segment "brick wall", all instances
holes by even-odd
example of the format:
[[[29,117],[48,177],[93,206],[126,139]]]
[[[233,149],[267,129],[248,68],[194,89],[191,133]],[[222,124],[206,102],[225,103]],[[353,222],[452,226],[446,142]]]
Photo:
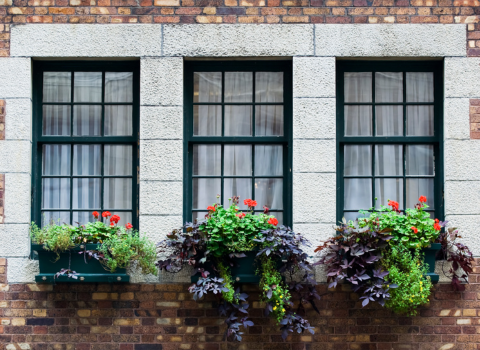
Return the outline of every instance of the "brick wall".
[[[282,342],[278,328],[270,319],[262,317],[263,310],[258,302],[258,294],[249,286],[243,287],[250,293],[251,315],[256,325],[247,331],[242,344],[222,342],[222,335],[225,329],[222,319],[214,308],[215,298],[208,299],[201,303],[194,302],[183,284],[142,285],[76,284],[43,285],[29,284],[5,284],[6,260],[0,258],[0,298],[0,350],[18,350],[38,349],[45,350],[158,350],[191,349],[217,350],[224,349],[318,350],[325,349],[358,349],[362,350],[405,349],[419,350],[424,349],[480,349],[480,258],[476,258],[475,274],[471,275],[471,282],[463,293],[454,292],[448,284],[440,284],[436,286],[428,307],[421,309],[419,317],[397,317],[385,309],[369,307],[362,309],[357,295],[349,291],[346,285],[340,287],[343,291],[329,292],[324,283],[318,287],[321,294],[325,294],[319,302],[320,316],[310,309],[309,318],[316,329],[315,335],[291,335],[286,342]]]
[[[34,23],[339,23],[469,23],[466,44],[469,56],[480,56],[480,0],[0,0],[0,22],[0,56],[9,56],[9,33],[11,24]]]

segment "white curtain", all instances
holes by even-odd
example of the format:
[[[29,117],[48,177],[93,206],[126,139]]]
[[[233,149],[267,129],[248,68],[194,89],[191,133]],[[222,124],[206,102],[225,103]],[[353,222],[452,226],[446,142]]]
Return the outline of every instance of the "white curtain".
[[[43,102],[71,102],[71,72],[44,72],[43,77]]]
[[[403,176],[403,145],[375,145],[375,176]],[[387,205],[389,200],[398,201],[400,209],[403,209],[403,178],[376,178],[375,183],[375,197],[377,198],[376,207],[378,208],[382,205]]]

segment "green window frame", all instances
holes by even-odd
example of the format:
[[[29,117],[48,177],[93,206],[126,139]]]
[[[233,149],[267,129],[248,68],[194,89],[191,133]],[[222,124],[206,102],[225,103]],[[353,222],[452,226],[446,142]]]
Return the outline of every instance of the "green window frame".
[[[206,177],[193,175],[193,150],[195,145],[221,145],[221,175],[215,177],[221,179],[220,204],[224,199],[224,179],[229,178],[224,173],[224,145],[274,145],[283,145],[283,160],[282,169],[283,175],[277,177],[283,178],[283,208],[278,211],[283,211],[283,220],[285,225],[292,225],[292,148],[293,144],[292,121],[292,61],[185,61],[184,83],[185,85],[184,96],[184,198],[183,215],[185,221],[192,221],[193,212],[206,212],[206,208],[193,208],[193,179],[197,177]],[[222,114],[222,135],[225,133],[225,106],[232,105],[252,105],[252,136],[199,136],[194,136],[194,105],[202,105],[202,103],[194,101],[194,72],[222,72],[222,88],[221,101],[216,103],[207,102],[203,104],[221,106]],[[244,103],[234,102],[228,103],[224,101],[225,85],[225,72],[253,72],[254,78],[256,72],[283,72],[283,103],[257,103],[255,99],[255,77],[253,81],[253,96],[252,102]],[[283,136],[255,136],[255,106],[261,105],[283,105],[284,125]],[[252,157],[252,175],[243,177],[252,179],[252,193],[250,198],[255,199],[255,178],[262,177],[255,174],[254,151]],[[263,203],[259,203],[254,212],[263,212]],[[243,176],[229,176],[238,178]],[[245,198],[240,198],[242,203]],[[271,208],[272,211],[279,208]],[[271,178],[276,176],[267,176]]]
[[[433,161],[434,171],[433,176],[423,176],[433,178],[433,191],[434,197],[432,210],[435,216],[441,220],[444,218],[443,159],[444,155],[443,142],[443,61],[344,61],[337,61],[336,92],[337,97],[336,106],[337,124],[336,137],[337,159],[337,222],[340,222],[347,212],[355,212],[359,209],[365,210],[370,208],[345,208],[345,179],[349,177],[345,173],[345,159],[344,147],[350,145],[372,145],[371,168],[370,176],[350,176],[351,178],[371,178],[372,207],[375,204],[375,179],[384,178],[392,178],[403,179],[403,197],[404,209],[409,206],[407,202],[407,178],[422,178],[421,176],[407,175],[405,170],[406,164],[406,148],[411,145],[433,145]],[[403,72],[403,102],[395,102],[375,103],[375,72]],[[382,105],[398,105],[403,107],[403,136],[376,136],[376,106]],[[372,106],[372,136],[345,136],[345,108],[349,105],[365,105]],[[380,176],[375,173],[375,145],[401,145],[403,171],[400,176]],[[428,103],[422,102],[406,102],[406,72],[433,72],[433,102]],[[345,102],[345,83],[344,74],[351,72],[372,72],[372,102]],[[433,105],[433,136],[407,136],[407,108],[411,105]]]
[[[70,222],[74,225],[73,212],[87,212],[107,210],[119,214],[127,212],[132,212],[131,224],[138,229],[138,163],[140,96],[140,61],[68,61],[64,62],[52,61],[33,61],[33,126],[32,159],[32,221],[42,225],[42,212],[49,211],[56,211],[69,212]],[[55,209],[48,209],[42,208],[42,178],[65,178],[69,180],[70,202],[69,208]],[[69,175],[60,176],[56,175],[47,176],[42,173],[43,151],[43,145],[70,145],[70,168]],[[73,159],[74,145],[100,145],[101,153],[101,173],[93,175],[73,175]],[[71,72],[70,98],[68,102],[43,102],[43,78],[45,72]],[[75,72],[102,72],[101,102],[74,102],[74,96]],[[131,208],[107,208],[104,204],[104,187],[105,180],[111,178],[130,178],[132,183]],[[95,136],[77,136],[73,135],[74,113],[74,106],[94,105],[101,109],[100,134]],[[107,72],[132,72],[132,101],[124,102],[105,102],[105,77]],[[105,136],[105,106],[131,106],[132,112],[132,135],[110,136]],[[43,105],[63,105],[70,110],[68,118],[70,131],[68,136],[43,136]],[[92,178],[98,179],[101,185],[100,200],[100,206],[96,208],[73,208],[73,182],[75,178],[87,179]],[[131,159],[131,175],[105,175],[105,147],[109,145],[131,145],[132,150]],[[115,191],[123,191],[123,188],[119,188]],[[114,111],[110,116],[114,117]]]

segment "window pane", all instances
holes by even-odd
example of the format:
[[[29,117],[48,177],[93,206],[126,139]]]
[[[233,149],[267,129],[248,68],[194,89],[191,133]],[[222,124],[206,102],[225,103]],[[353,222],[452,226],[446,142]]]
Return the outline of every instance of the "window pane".
[[[376,103],[387,102],[403,102],[403,72],[375,72],[375,99]]]
[[[73,135],[78,136],[101,136],[101,119],[102,107],[99,105],[74,105],[73,130]]]
[[[416,105],[414,106],[407,106],[407,136],[434,136],[434,106],[426,106]]]
[[[131,209],[133,200],[132,199],[132,178],[105,178],[104,181],[104,205],[105,209]]]
[[[104,175],[108,176],[111,175],[132,175],[132,146],[126,145],[105,145],[104,148],[105,155],[104,162]]]
[[[209,212],[203,211],[201,212],[192,212],[192,222],[196,222],[197,218],[199,220],[203,220],[208,213]]]
[[[255,108],[255,136],[284,136],[284,113],[283,106],[265,105],[257,105]]]
[[[434,178],[429,178],[425,179],[406,179],[406,199],[408,208],[413,208],[418,202],[419,196],[426,196],[427,200],[426,204],[430,206],[431,209],[434,209]]]
[[[344,94],[345,102],[372,102],[372,72],[344,72]]]
[[[57,224],[61,225],[65,223],[66,224],[70,224],[70,212],[53,211],[43,211],[42,214],[42,227],[48,224]]]
[[[99,208],[101,205],[100,201],[101,191],[101,179],[97,178],[73,178],[73,185],[72,194],[73,198],[72,205],[73,209],[92,209]]]
[[[256,95],[255,97],[256,103],[269,102],[267,103],[283,102],[283,72],[256,72],[255,91]]]
[[[71,161],[71,150],[70,145],[53,145],[43,145],[43,155],[42,174],[52,176],[52,175],[61,176],[66,176],[70,175]]]
[[[101,175],[101,145],[74,145],[73,166],[73,175]]]
[[[252,176],[252,145],[224,145],[224,175],[231,176],[237,175],[240,176]]]
[[[283,179],[278,178],[272,179],[273,178],[261,179],[256,178],[255,181],[255,199],[258,204],[256,208],[261,209],[264,205],[272,209],[283,209]]]
[[[44,178],[42,182],[42,208],[47,209],[70,209],[70,179],[66,178]]]
[[[344,181],[344,209],[368,209],[372,207],[372,180],[368,178],[345,178]]]
[[[222,72],[194,72],[194,102],[221,102],[222,78]]]
[[[252,136],[252,106],[247,105],[235,106],[229,105],[225,105],[225,136]]]
[[[407,102],[434,102],[433,72],[406,72],[406,86]]]
[[[395,179],[396,178],[381,179],[377,178],[375,181],[375,196],[377,199],[375,207],[379,209],[381,205],[387,205],[389,200],[395,201],[399,203],[399,208],[403,209],[403,178]]]
[[[375,145],[375,175],[388,176],[403,175],[403,145]]]
[[[221,145],[193,145],[193,175],[205,175],[209,176],[214,175],[221,175]]]
[[[43,72],[43,102],[71,102],[71,72]]]
[[[345,136],[372,136],[372,106],[344,106],[345,120]]]
[[[228,207],[232,202],[228,200],[233,196],[237,196],[240,197],[239,203],[238,205],[240,209],[247,209],[247,205],[244,205],[244,200],[252,197],[252,179],[224,178],[224,207]]]
[[[225,96],[224,98],[225,102],[252,102],[253,78],[253,72],[225,72]]]
[[[105,102],[133,102],[133,72],[105,72]]]
[[[128,136],[132,135],[132,105],[106,105],[105,108],[105,113],[104,136]]]
[[[73,225],[83,225],[89,222],[93,222],[97,220],[92,216],[92,211],[83,211],[77,212],[79,211],[74,211],[73,214],[73,220],[72,218]]]
[[[255,176],[279,176],[283,175],[283,146],[279,145],[255,145]]]
[[[193,135],[198,136],[222,136],[222,107],[219,105],[195,105],[194,108]]]
[[[74,72],[74,102],[102,102],[102,72]]]
[[[68,105],[43,105],[43,122],[42,135],[49,136],[70,136],[71,120],[71,107]]]
[[[368,176],[372,174],[372,145],[344,145],[344,176]]]
[[[434,175],[434,164],[433,145],[407,145],[406,148],[406,175]]]
[[[112,211],[111,213],[113,217],[113,215],[117,215],[121,218],[120,219],[117,225],[118,226],[124,226],[128,223],[132,223],[132,212],[128,212],[120,211],[122,212],[116,211]]]
[[[221,179],[217,178],[212,179],[198,178],[192,178],[193,186],[193,209],[206,209],[207,207],[220,202],[220,199],[216,196],[221,194]]]
[[[375,106],[376,116],[376,136],[403,136],[403,106]]]
[[[360,213],[356,211],[354,212],[344,212],[344,215],[343,215],[347,222],[351,221],[355,221],[358,218],[365,218],[365,215]]]

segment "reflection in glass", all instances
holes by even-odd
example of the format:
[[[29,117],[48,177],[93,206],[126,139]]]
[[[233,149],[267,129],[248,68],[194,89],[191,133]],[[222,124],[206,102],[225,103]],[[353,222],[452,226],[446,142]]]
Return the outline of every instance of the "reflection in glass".
[[[406,88],[407,102],[434,102],[434,86],[433,88],[434,77],[433,72],[406,72]]]
[[[194,120],[193,121],[193,135],[198,136],[222,136],[222,109],[220,105],[195,105],[193,113]]]
[[[70,179],[66,178],[42,178],[42,208],[47,209],[70,209]]]
[[[344,94],[345,102],[372,102],[372,72],[344,72]]]
[[[107,136],[127,136],[132,135],[132,105],[106,105],[105,108],[104,135]]]
[[[66,224],[70,224],[70,212],[60,211],[42,211],[42,227],[46,226],[48,224],[55,224],[59,225]]]
[[[394,106],[375,106],[376,116],[376,136],[403,136],[403,106],[394,105]]]
[[[272,209],[283,209],[283,179],[279,178],[255,178],[255,199],[257,202],[257,208],[262,208],[264,205]]]
[[[101,191],[101,178],[73,178],[73,182],[72,195],[73,196],[72,205],[73,209],[90,209],[99,208],[101,205],[100,201]]]
[[[406,165],[406,175],[434,175],[434,162],[433,145],[407,145],[406,148],[406,153],[405,157]]]
[[[256,72],[255,75],[255,97],[256,103],[262,103],[266,102],[268,103],[283,102],[283,72]]]
[[[247,205],[244,205],[244,200],[252,197],[252,180],[243,178],[224,178],[224,207],[229,207],[232,202],[228,200],[233,196],[239,196],[240,198],[238,205],[240,209],[247,209]]]
[[[105,102],[133,102],[133,72],[105,72]]]
[[[367,176],[372,174],[372,145],[344,145],[344,176]]]
[[[344,178],[344,209],[368,209],[372,207],[372,180],[368,178]]]
[[[403,178],[376,178],[375,181],[375,196],[377,199],[375,206],[378,210],[382,205],[387,205],[389,200],[395,201],[399,203],[399,209],[403,209]]]
[[[257,105],[255,108],[255,136],[284,136],[284,121],[283,106],[267,105]]]
[[[101,136],[101,119],[102,107],[98,105],[74,105],[73,128],[73,135],[78,136]]]
[[[102,102],[102,72],[74,72],[74,102]]]
[[[104,145],[104,175],[127,175],[127,176],[132,174],[132,146],[128,145]]]
[[[221,102],[221,98],[222,82],[221,84],[222,76],[222,72],[194,72],[194,102],[199,102],[203,103],[208,102]]]
[[[50,175],[63,176],[70,175],[71,161],[71,150],[70,145],[52,144],[43,145],[43,154],[42,175]]]
[[[229,176],[252,176],[252,145],[224,145],[224,175]]]
[[[390,176],[403,175],[403,145],[375,145],[375,175],[386,176]]]
[[[283,146],[279,145],[255,145],[255,176],[283,176]]]
[[[192,178],[193,198],[193,209],[205,209],[215,203],[219,203],[220,199],[216,196],[221,194],[221,179],[217,178]]]
[[[43,72],[43,102],[71,102],[71,72]]]
[[[132,178],[104,178],[104,205],[105,209],[132,209]]]
[[[434,209],[434,179],[432,178],[414,179],[416,178],[407,178],[406,183],[406,195],[407,207],[412,208],[417,204],[420,196],[426,196],[427,200],[426,204],[431,208],[428,209]]]
[[[193,145],[193,175],[221,175],[221,145]]]
[[[73,151],[73,175],[86,175],[90,176],[95,175],[101,175],[101,145],[81,145],[75,144]]]
[[[344,106],[345,120],[345,136],[372,136],[372,132],[373,128],[372,123],[372,106],[362,106],[348,105]]]
[[[225,72],[225,86],[224,99],[226,103],[233,102],[252,102],[253,76],[253,72]]]
[[[252,106],[246,105],[225,105],[225,136],[252,136]]]
[[[68,105],[43,105],[43,118],[42,135],[49,136],[70,136],[71,118],[71,107]]]
[[[403,102],[403,72],[375,72],[375,103],[390,102]]]
[[[430,105],[428,106],[416,105],[411,106],[407,106],[407,136],[434,136],[434,106]]]

